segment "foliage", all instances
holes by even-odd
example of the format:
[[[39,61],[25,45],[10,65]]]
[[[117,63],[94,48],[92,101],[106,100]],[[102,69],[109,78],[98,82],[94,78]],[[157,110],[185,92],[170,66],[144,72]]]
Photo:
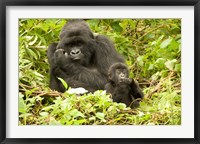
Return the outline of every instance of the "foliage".
[[[91,19],[86,21],[95,33],[105,34],[114,41],[117,51],[124,56],[130,69],[130,76],[138,81],[143,90],[145,97],[140,104],[139,108],[131,109],[123,104],[112,102],[111,96],[106,94],[105,91],[100,90],[93,93],[85,94],[81,96],[70,89],[64,93],[59,93],[48,88],[49,78],[49,67],[47,59],[46,52],[48,45],[53,42],[59,41],[59,33],[62,27],[68,20],[62,19],[20,19],[19,22],[19,107],[19,124],[22,125],[180,125],[181,123],[181,34],[181,19]],[[67,88],[68,85],[60,79]]]

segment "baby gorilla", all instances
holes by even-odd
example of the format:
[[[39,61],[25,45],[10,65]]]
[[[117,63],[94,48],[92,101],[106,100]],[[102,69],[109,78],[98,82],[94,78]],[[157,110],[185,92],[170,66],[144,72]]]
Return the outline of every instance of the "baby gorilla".
[[[118,102],[124,103],[132,108],[138,107],[139,105],[139,100],[141,100],[144,96],[142,91],[139,86],[133,79],[129,78],[129,73],[128,69],[126,65],[122,63],[115,63],[109,68],[108,75],[109,82],[105,85],[105,90],[112,95],[113,101],[120,103]]]

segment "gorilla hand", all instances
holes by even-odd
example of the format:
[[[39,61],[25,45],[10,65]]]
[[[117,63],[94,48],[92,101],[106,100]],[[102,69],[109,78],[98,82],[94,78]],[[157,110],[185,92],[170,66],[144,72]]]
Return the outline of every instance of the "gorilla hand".
[[[130,84],[131,84],[133,80],[130,78],[124,78],[120,80],[120,83],[124,83],[129,85]]]
[[[70,58],[68,54],[67,55],[67,51],[66,53],[63,49],[57,49],[54,54],[55,62],[57,64],[64,64],[69,61]]]

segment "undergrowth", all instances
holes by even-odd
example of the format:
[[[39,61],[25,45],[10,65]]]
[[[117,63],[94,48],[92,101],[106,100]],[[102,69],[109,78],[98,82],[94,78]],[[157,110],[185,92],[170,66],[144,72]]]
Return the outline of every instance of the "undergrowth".
[[[19,125],[180,125],[181,123],[181,26],[181,21],[177,19],[103,19],[105,20],[95,19],[87,20],[87,22],[94,32],[104,34],[111,38],[115,43],[117,51],[122,54],[125,58],[130,70],[130,76],[138,81],[145,95],[138,108],[132,109],[121,103],[116,103],[112,101],[112,97],[104,91],[100,90],[93,93],[89,93],[81,95],[71,92],[70,89],[64,93],[60,93],[49,89],[49,67],[47,59],[46,52],[48,45],[53,42],[59,41],[58,36],[61,29],[67,20],[63,19],[20,19],[19,22]]]

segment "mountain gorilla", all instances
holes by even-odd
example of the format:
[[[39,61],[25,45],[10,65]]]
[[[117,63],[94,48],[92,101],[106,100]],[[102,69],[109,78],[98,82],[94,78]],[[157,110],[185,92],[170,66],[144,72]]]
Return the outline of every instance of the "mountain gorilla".
[[[50,66],[50,88],[58,91],[63,92],[66,90],[63,86],[61,82],[57,78],[59,77],[65,80],[69,86],[73,88],[82,87],[86,89],[90,92],[93,92],[100,89],[104,89],[104,85],[107,83],[108,79],[107,73],[109,68],[113,63],[120,62],[124,63],[122,56],[117,53],[113,44],[106,36],[100,35],[95,36],[88,26],[85,21],[79,20],[72,20],[65,24],[61,31],[59,36],[60,40],[58,43],[54,43],[49,46],[47,54],[48,59]]]
[[[129,74],[128,69],[126,65],[122,63],[114,63],[109,69],[108,73],[109,81],[105,86],[107,93],[111,93],[112,97],[114,102],[120,102],[124,103],[132,108],[138,107],[139,105],[139,100],[143,98],[143,93],[139,86],[133,79],[129,78]]]

